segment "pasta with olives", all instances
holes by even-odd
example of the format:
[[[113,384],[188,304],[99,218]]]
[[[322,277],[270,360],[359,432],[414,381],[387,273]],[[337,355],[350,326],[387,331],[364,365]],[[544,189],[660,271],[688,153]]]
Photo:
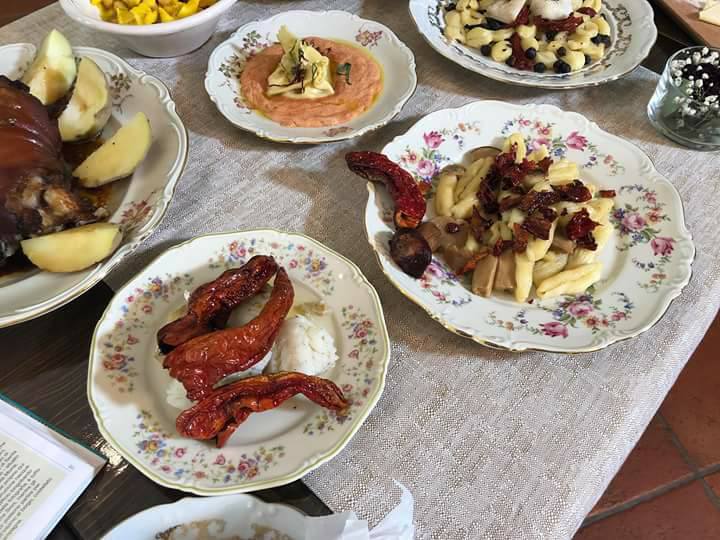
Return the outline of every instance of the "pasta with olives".
[[[575,72],[603,58],[612,43],[610,25],[602,12],[602,0],[461,0],[444,5],[445,38],[478,50],[485,56],[518,69],[540,73],[552,72],[562,74]]]

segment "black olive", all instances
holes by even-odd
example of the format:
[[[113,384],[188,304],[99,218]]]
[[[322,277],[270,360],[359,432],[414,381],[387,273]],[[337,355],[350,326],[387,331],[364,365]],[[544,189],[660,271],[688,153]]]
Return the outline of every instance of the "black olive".
[[[546,31],[546,33],[545,34],[548,41],[552,41],[556,36],[558,32],[556,31]]]
[[[601,40],[606,46],[610,46],[612,42],[611,39],[612,38],[608,35],[600,35]]]
[[[546,71],[546,67],[545,64],[541,63],[536,63],[533,68],[535,72],[539,73],[543,73]]]
[[[464,29],[467,31],[469,31],[476,28],[483,28],[483,25],[481,24],[475,24],[473,25],[464,25]]]
[[[531,47],[525,50],[525,54],[526,58],[531,59],[531,60],[535,58],[537,54],[537,50],[535,48]]]
[[[566,55],[567,51],[565,47],[561,47],[557,49],[557,55],[561,57],[563,57]]]
[[[490,56],[492,50],[492,46],[488,44],[481,46],[480,50],[483,55],[486,56]]]
[[[446,226],[446,232],[450,234],[454,234],[460,231],[460,226],[456,223],[452,222],[448,222]]]
[[[484,25],[484,28],[494,31],[502,28],[505,27],[505,23],[502,22],[492,18],[486,18]]]
[[[456,6],[457,7],[455,3],[450,3],[445,6],[446,11],[452,11],[456,10]]]
[[[599,34],[591,38],[591,42],[597,45],[599,45],[602,41],[601,37]]]
[[[568,73],[572,70],[571,69],[570,65],[562,60],[557,60],[554,65],[554,69],[556,73],[559,73],[564,74]]]
[[[586,66],[592,63],[592,59],[589,55],[585,54],[585,64]]]
[[[511,67],[512,67],[515,65],[515,61],[516,61],[515,57],[511,55],[506,61],[506,64]]]

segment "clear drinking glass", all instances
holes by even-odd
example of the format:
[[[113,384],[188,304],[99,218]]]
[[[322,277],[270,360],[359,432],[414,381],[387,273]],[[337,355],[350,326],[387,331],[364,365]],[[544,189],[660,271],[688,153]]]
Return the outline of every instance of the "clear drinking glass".
[[[718,91],[718,88],[707,88],[720,72],[717,64],[720,60],[720,51],[703,47],[689,47],[674,54],[668,61],[654,93],[648,105],[648,116],[651,122],[661,133],[682,145],[700,150],[720,150],[720,99],[716,97],[708,99],[708,95]],[[693,55],[705,59],[714,57],[716,64],[707,66],[708,78],[695,77],[691,80],[679,75],[678,67],[686,58],[693,62]],[[711,86],[720,85],[719,81]]]

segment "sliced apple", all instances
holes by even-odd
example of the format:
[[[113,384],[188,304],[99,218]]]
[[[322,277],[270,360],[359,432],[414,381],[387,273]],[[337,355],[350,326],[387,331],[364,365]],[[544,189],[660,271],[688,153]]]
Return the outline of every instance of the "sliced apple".
[[[122,233],[118,225],[105,222],[101,222],[82,226],[22,241],[21,246],[24,253],[32,263],[41,269],[51,272],[73,272],[83,270],[104,259],[116,250],[122,239]]]
[[[91,188],[100,186],[131,175],[145,157],[152,143],[152,135],[149,121],[144,113],[138,112],[128,123],[123,126],[99,148],[91,154],[73,171],[73,175],[78,178],[82,186]]]
[[[107,80],[102,70],[90,58],[84,57],[79,62],[77,76],[70,100],[58,120],[58,124],[62,140],[66,142],[71,142],[90,138],[98,134],[104,127],[110,117],[112,109],[112,101]]]
[[[21,80],[28,86],[31,94],[38,98],[45,105],[51,104],[63,97],[68,93],[72,86],[76,76],[77,68],[71,45],[65,37],[57,30],[52,30],[45,38],[41,45],[40,49],[33,62]]]

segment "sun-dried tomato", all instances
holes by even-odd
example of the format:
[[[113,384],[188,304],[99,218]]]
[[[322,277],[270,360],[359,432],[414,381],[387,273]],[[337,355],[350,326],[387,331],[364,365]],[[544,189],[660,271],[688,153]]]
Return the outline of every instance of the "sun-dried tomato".
[[[576,240],[576,245],[581,248],[587,249],[593,251],[597,250],[598,247],[595,239],[592,233],[588,233],[584,236]]]
[[[513,241],[509,240],[498,239],[492,249],[492,254],[498,258],[506,249],[510,249],[513,245]]]
[[[616,197],[616,191],[614,190],[600,190],[599,192],[599,196],[603,198],[612,198]]]
[[[522,227],[531,234],[537,238],[548,241],[550,229],[552,225],[552,221],[545,219],[540,213],[535,213],[525,218],[522,224]]]
[[[566,18],[558,20],[550,20],[537,16],[533,17],[533,24],[543,31],[564,32],[572,32],[583,23],[582,17],[575,17],[571,15]]]
[[[356,174],[370,181],[383,182],[386,186],[395,204],[394,221],[396,226],[400,228],[417,228],[421,222],[426,210],[426,202],[418,184],[410,174],[398,165],[382,154],[374,152],[349,152],[345,157],[349,169]]]
[[[591,17],[596,17],[597,13],[593,8],[589,7],[582,7],[576,10],[576,11],[583,14],[587,15]]]
[[[560,195],[562,201],[577,202],[586,202],[592,199],[592,194],[588,188],[578,178],[572,182],[565,184],[554,186],[552,186],[554,191]]]
[[[473,209],[469,224],[472,233],[474,237],[479,243],[483,243],[483,236],[486,230],[492,226],[492,221],[481,215],[477,207],[473,207]]]
[[[549,157],[546,157],[541,160],[537,162],[536,162],[538,170],[542,171],[543,173],[547,174],[549,167],[553,164],[553,160]]]
[[[540,208],[549,206],[558,202],[561,200],[560,195],[554,191],[530,191],[524,196],[520,206],[521,210],[529,214],[533,213]]]
[[[499,201],[499,208],[501,212],[509,210],[518,206],[523,200],[524,196],[519,194],[514,194],[506,196]]]
[[[477,195],[483,209],[486,213],[491,215],[497,213],[499,209],[496,192],[491,186],[491,181],[489,178],[485,178],[481,183],[478,190]]]
[[[515,19],[509,26],[512,27],[516,27],[522,25],[528,25],[530,21],[530,7],[526,4],[520,11]]]
[[[537,210],[543,217],[543,218],[551,222],[553,222],[558,216],[557,211],[552,208],[548,207],[541,207]]]
[[[530,235],[527,230],[523,228],[520,224],[516,223],[513,227],[514,236],[513,245],[513,251],[516,253],[522,253],[526,251]]]
[[[518,33],[514,33],[510,39],[512,50],[512,56],[513,60],[512,67],[522,70],[533,70],[535,62],[527,57],[521,43],[521,39]],[[529,6],[525,6],[524,10]]]
[[[595,222],[590,218],[589,214],[585,208],[583,208],[572,215],[566,227],[566,234],[569,239],[577,242],[584,238],[588,235],[592,233],[593,229],[600,225],[596,222]]]

